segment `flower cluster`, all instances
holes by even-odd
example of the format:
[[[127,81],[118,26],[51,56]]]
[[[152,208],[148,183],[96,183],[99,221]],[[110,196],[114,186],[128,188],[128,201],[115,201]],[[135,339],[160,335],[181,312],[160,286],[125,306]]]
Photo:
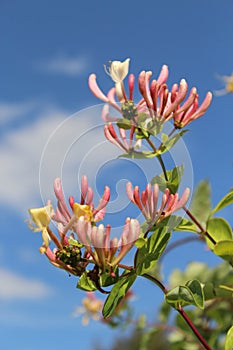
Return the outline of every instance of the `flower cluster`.
[[[115,83],[115,87],[111,88],[107,95],[102,92],[97,83],[95,74],[91,74],[89,78],[89,87],[93,94],[99,99],[115,108],[125,117],[130,116],[131,119],[135,119],[141,112],[146,113],[153,119],[163,123],[166,121],[173,119],[175,128],[179,129],[184,127],[204,114],[210,105],[212,98],[211,92],[207,92],[205,99],[199,107],[199,96],[195,87],[192,88],[187,98],[188,88],[188,84],[183,78],[178,85],[174,83],[170,91],[166,83],[168,76],[168,67],[164,64],[158,78],[154,79],[150,82],[152,75],[152,71],[143,71],[139,74],[138,81],[138,88],[143,98],[136,104],[134,103],[133,96],[135,85],[135,76],[130,73],[128,80],[128,85],[129,95],[127,96],[123,81],[128,74],[129,66],[129,58],[123,62],[113,61],[110,65],[108,73]],[[106,107],[103,109],[103,119],[106,121],[114,121],[118,118],[111,118]],[[115,98],[116,95],[121,105],[118,104]]]
[[[42,235],[43,243],[39,251],[45,254],[53,265],[66,270],[70,273],[80,276],[85,270],[86,266],[90,263],[95,265],[103,271],[107,270],[112,271],[114,267],[118,264],[132,247],[138,238],[140,231],[140,226],[137,220],[133,219],[127,218],[120,239],[114,238],[110,239],[111,226],[107,224],[106,229],[102,223],[97,227],[97,222],[103,219],[106,210],[106,206],[110,198],[110,189],[106,186],[102,197],[98,205],[95,209],[93,201],[93,191],[88,185],[87,177],[83,176],[81,186],[81,196],[80,203],[75,202],[73,197],[69,197],[70,209],[67,206],[62,187],[61,181],[58,177],[54,182],[54,189],[57,200],[57,207],[54,212],[50,200],[47,206],[35,209],[29,209],[30,216],[34,224],[30,223],[30,228],[36,231],[42,231]],[[57,223],[57,227],[59,239],[49,227],[51,219]],[[56,248],[51,251],[50,244],[50,240],[55,244]]]
[[[185,206],[189,198],[190,191],[189,187],[185,189],[180,199],[178,193],[171,194],[168,188],[166,188],[162,197],[160,206],[158,206],[159,198],[159,188],[157,184],[152,186],[149,184],[147,185],[145,190],[140,194],[138,185],[133,188],[131,181],[126,184],[126,191],[129,198],[140,210],[144,216],[148,223],[153,224],[153,225],[161,221]]]

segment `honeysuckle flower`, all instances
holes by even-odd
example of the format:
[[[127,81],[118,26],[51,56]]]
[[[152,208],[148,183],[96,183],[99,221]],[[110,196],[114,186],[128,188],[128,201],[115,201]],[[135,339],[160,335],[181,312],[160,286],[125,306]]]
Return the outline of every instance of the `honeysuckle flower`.
[[[123,258],[133,246],[138,238],[140,231],[140,226],[139,222],[135,219],[131,219],[127,218],[124,227],[123,231],[119,240],[115,237],[110,240],[111,225],[104,227],[103,223],[98,226],[92,226],[91,223],[86,221],[84,217],[80,217],[77,224],[77,235],[78,239],[85,247],[87,251],[93,258],[93,262],[103,270],[110,270],[114,268]],[[116,256],[117,250],[118,252]]]
[[[101,310],[103,306],[103,301],[97,298],[93,292],[86,292],[86,296],[82,301],[82,305],[81,307],[77,307],[73,315],[76,317],[82,314],[82,323],[84,326],[88,325],[90,318],[91,318],[96,321],[100,320],[101,316]]]
[[[188,89],[188,85],[185,79],[181,79],[180,84],[174,84],[170,92],[166,84],[159,84],[154,79],[149,86],[149,80],[151,75],[150,72],[142,72],[139,77],[139,89],[144,98],[146,104],[150,113],[151,118],[159,121],[163,123],[173,118],[175,127],[180,129],[187,125],[192,121],[198,118],[204,114],[210,105],[212,98],[211,92],[207,92],[206,96],[199,108],[197,89],[193,87],[190,92],[189,96],[186,100]]]
[[[47,205],[47,206],[39,208],[30,209],[28,210],[31,218],[34,225],[31,223],[29,223],[29,227],[35,232],[42,232],[43,245],[40,249],[41,253],[44,253],[48,247],[49,246],[50,238],[48,231],[48,227],[51,220],[51,216],[53,215],[53,209],[52,205]]]
[[[185,189],[180,199],[178,193],[172,195],[167,187],[163,193],[161,201],[160,206],[158,206],[159,198],[159,188],[157,184],[152,186],[149,184],[147,185],[145,190],[140,194],[139,187],[137,186],[133,187],[131,182],[128,182],[126,186],[126,191],[129,198],[140,210],[149,224],[154,224],[164,219],[169,216],[176,211],[184,207],[188,200],[190,193],[190,189],[188,188]]]
[[[124,101],[125,99],[125,92],[124,88],[123,81],[127,75],[129,70],[129,63],[130,59],[128,57],[124,62],[118,61],[110,61],[110,65],[107,69],[105,65],[105,70],[106,72],[112,79],[115,83],[115,90],[119,101]]]
[[[139,90],[143,98],[136,104],[133,100],[133,93],[135,85],[135,78],[133,74],[129,75],[128,81],[129,97],[127,97],[126,91],[122,89],[121,97],[117,99],[121,102],[121,108],[118,104],[115,98],[115,94],[118,96],[116,88],[112,88],[106,96],[97,85],[95,74],[89,76],[89,85],[90,89],[95,96],[105,102],[117,109],[122,115],[124,118],[124,107],[130,109],[132,115],[131,118],[135,121],[139,113],[146,113],[150,119],[163,123],[172,119],[173,119],[175,128],[180,129],[203,115],[210,105],[212,98],[211,92],[207,92],[204,100],[199,107],[199,96],[195,87],[192,88],[188,97],[187,98],[188,89],[188,85],[185,79],[181,80],[179,85],[174,83],[170,92],[166,84],[168,76],[168,67],[164,64],[160,73],[158,79],[154,79],[150,82],[152,75],[152,71],[143,71],[139,74],[138,81]],[[104,107],[102,117],[105,121],[113,121],[121,119],[119,118],[112,118],[109,113],[107,107]],[[227,83],[226,89],[229,92],[233,91],[233,77],[223,77]]]
[[[109,67],[106,67],[105,65],[105,70],[115,83],[119,83],[123,81],[127,75],[129,70],[129,66],[130,58],[127,58],[124,62],[118,61],[110,61],[110,63]]]
[[[112,123],[109,123],[104,126],[104,132],[106,139],[118,147],[123,151],[125,152],[129,152],[131,150],[136,148],[140,148],[141,144],[141,140],[137,140],[133,145],[133,137],[135,129],[135,128],[136,127],[132,126],[130,131],[129,140],[127,138],[125,129],[119,128],[118,129],[120,137],[120,139],[118,136]]]
[[[223,81],[225,84],[225,88],[220,90],[218,90],[214,92],[216,96],[219,96],[224,95],[229,93],[233,93],[233,72],[232,75],[228,76],[222,76],[220,77]]]
[[[129,75],[128,80],[128,88],[129,92],[128,97],[123,85],[121,84],[122,90],[119,97],[117,93],[116,87],[110,89],[106,96],[99,87],[97,83],[95,74],[91,74],[88,81],[89,87],[92,93],[99,99],[115,108],[118,112],[122,113],[122,109],[119,105],[115,98],[117,94],[118,100],[121,104],[133,102],[133,94],[135,86],[135,76],[132,74]],[[144,71],[140,73],[138,81],[139,87],[143,97],[138,103],[135,103],[135,114],[142,112],[147,112],[148,108],[145,100],[146,92],[149,88],[149,78],[153,72],[146,72]],[[157,89],[160,90],[161,86],[165,83],[168,77],[168,67],[165,65],[163,65],[157,81],[155,80],[152,82],[156,82]],[[121,118],[112,118],[106,111],[106,106],[103,115],[103,119],[106,121],[111,121],[116,120]],[[121,77],[125,75],[122,74]]]
[[[75,202],[74,197],[71,196],[69,199],[69,203],[72,210],[72,214],[70,211],[66,203],[60,178],[55,179],[54,184],[54,188],[55,194],[57,198],[57,207],[55,213],[52,217],[53,220],[61,224],[62,224],[64,231],[71,229],[75,230],[75,224],[79,217],[83,216],[87,221],[96,222],[103,219],[106,210],[106,206],[109,201],[110,197],[110,190],[108,186],[105,187],[103,196],[100,200],[98,205],[95,209],[93,199],[94,196],[93,191],[88,185],[88,180],[86,176],[83,176],[81,183],[81,194],[80,203]]]

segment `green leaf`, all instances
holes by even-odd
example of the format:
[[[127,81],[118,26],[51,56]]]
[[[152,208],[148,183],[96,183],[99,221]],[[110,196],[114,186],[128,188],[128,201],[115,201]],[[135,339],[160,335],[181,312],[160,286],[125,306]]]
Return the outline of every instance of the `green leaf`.
[[[227,260],[233,262],[233,240],[221,240],[221,241],[217,243],[214,247],[213,252],[217,255],[221,257],[225,260]]]
[[[79,279],[78,284],[77,282],[76,288],[86,291],[95,291],[97,289],[94,283],[87,274],[90,271],[86,270]]]
[[[141,237],[139,237],[135,243],[135,244],[137,247],[138,248],[142,248],[145,244],[147,241],[145,238]]]
[[[104,272],[106,273],[101,274],[100,279],[100,285],[103,287],[109,286],[114,284],[118,281],[119,273],[119,269],[116,267],[114,270],[115,275],[116,276],[112,277],[109,272]]]
[[[191,292],[196,306],[202,309],[204,308],[204,299],[203,288],[201,284],[198,280],[195,279],[187,282],[186,285],[189,289]]]
[[[212,213],[213,214],[227,206],[233,203],[233,189],[223,197],[216,206],[213,210]]]
[[[206,227],[206,222],[208,219],[210,215],[212,209],[211,198],[211,192],[209,182],[206,180],[202,180],[197,186],[194,193],[189,210],[198,221],[205,227]]]
[[[204,297],[203,290],[202,286],[198,280],[192,280],[187,282],[184,286],[178,286],[171,290],[166,294],[165,298],[168,304],[175,308],[177,308],[180,304],[181,306],[190,305],[194,305],[202,309],[203,309],[204,305]]]
[[[225,350],[232,350],[233,348],[233,326],[230,326],[232,327],[228,330],[226,338],[225,346]]]
[[[142,275],[147,272],[150,271],[158,260],[161,255],[166,247],[169,240],[171,236],[171,234],[167,232],[167,227],[162,227],[160,228],[155,230],[153,234],[149,237],[147,241],[143,246],[142,248],[138,250],[138,253],[136,257],[135,268],[136,266],[136,272],[138,275]]]
[[[150,134],[154,136],[158,135],[162,131],[163,127],[163,123],[160,121],[154,119],[150,121],[147,125],[147,129]]]
[[[132,125],[131,121],[130,120],[125,118],[121,118],[121,119],[116,122],[118,123],[116,123],[118,127],[126,130],[131,129]]]
[[[120,277],[117,283],[115,284],[107,298],[102,311],[104,319],[105,318],[111,316],[115,309],[119,304],[120,302],[132,285],[137,277],[134,271],[126,275],[125,277]]]
[[[166,171],[166,172],[168,180],[167,182],[163,173],[154,177],[151,182],[152,185],[157,184],[162,192],[167,188],[169,188],[170,192],[174,194],[175,193],[176,193],[179,187],[180,182],[184,172],[184,166],[183,165],[175,167],[171,170]]]
[[[199,231],[197,227],[193,222],[188,220],[189,219],[178,217],[180,219],[179,224],[175,227],[174,228],[175,231],[182,232],[191,232],[198,233]]]
[[[119,156],[119,158],[125,157],[124,158],[140,159],[153,158],[157,156],[157,153],[148,151],[141,152],[133,151],[128,152],[130,153],[126,153]]]
[[[188,130],[183,130],[181,131],[172,137],[171,138],[167,138],[165,134],[162,135],[162,144],[159,150],[159,153],[162,154],[166,152],[174,146],[179,140]],[[164,143],[163,141],[164,139]]]
[[[207,222],[207,228],[206,226],[207,231],[213,239],[217,242],[219,242],[223,240],[232,240],[232,231],[231,227],[227,221],[225,219],[221,218],[210,218]],[[213,250],[214,249],[214,245],[207,237],[206,241],[209,247]]]

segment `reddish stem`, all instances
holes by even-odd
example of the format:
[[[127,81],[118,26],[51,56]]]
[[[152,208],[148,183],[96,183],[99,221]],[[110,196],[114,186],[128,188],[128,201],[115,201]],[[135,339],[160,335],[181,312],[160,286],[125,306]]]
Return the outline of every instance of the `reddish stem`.
[[[212,349],[196,328],[190,319],[181,306],[177,309],[177,310],[186,322],[191,329],[195,335],[199,340],[206,350],[212,350]]]

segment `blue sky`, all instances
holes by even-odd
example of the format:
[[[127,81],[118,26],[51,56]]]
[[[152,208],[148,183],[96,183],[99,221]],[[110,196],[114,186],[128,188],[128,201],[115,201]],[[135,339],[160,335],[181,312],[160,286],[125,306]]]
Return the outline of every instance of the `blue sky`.
[[[216,75],[230,75],[233,70],[232,62],[233,50],[232,38],[233,32],[233,0],[163,1],[149,1],[137,2],[120,0],[114,3],[107,1],[87,2],[53,0],[49,1],[10,1],[2,0],[0,14],[0,153],[1,165],[0,180],[1,233],[0,248],[0,309],[1,345],[4,350],[60,349],[76,344],[90,350],[96,341],[108,345],[117,333],[98,323],[93,323],[87,328],[82,327],[80,319],[71,317],[75,307],[81,304],[83,294],[75,288],[76,280],[53,268],[38,251],[41,240],[40,235],[29,231],[25,222],[28,208],[41,205],[46,196],[52,196],[52,181],[55,176],[62,176],[67,194],[75,194],[79,177],[85,170],[94,182],[94,172],[100,171],[96,181],[97,190],[101,193],[105,178],[109,181],[109,173],[116,165],[113,160],[117,154],[111,144],[107,149],[101,129],[100,107],[91,107],[100,102],[88,91],[87,80],[89,73],[95,72],[102,88],[106,91],[111,87],[111,81],[102,68],[109,60],[131,58],[130,71],[137,74],[142,70],[152,70],[156,77],[163,64],[168,64],[170,72],[168,85],[186,78],[190,87],[197,86],[201,101],[208,90],[218,90],[224,86]],[[233,165],[232,148],[232,117],[233,95],[219,97],[214,97],[212,105],[206,115],[191,125],[184,141],[192,160],[193,176],[189,183],[194,184],[207,177],[213,186],[213,203],[217,202],[232,186]],[[149,283],[139,280],[136,285],[137,299],[134,303],[138,313],[145,312],[151,319],[155,318],[155,310],[162,297]],[[177,251],[172,252],[165,262],[165,272],[175,265],[183,268],[187,262],[196,259],[212,264],[218,262],[199,244],[184,253]],[[121,194],[124,163],[117,163],[119,167],[118,174],[113,180],[119,184],[117,188],[112,184],[113,199],[117,199],[117,192]],[[145,166],[130,169],[126,166],[126,178],[136,182],[132,174],[144,175]],[[232,222],[232,207],[225,211],[226,218]],[[76,138],[86,131],[88,138]],[[150,299],[152,304],[142,301]],[[115,208],[112,202],[112,213]]]

